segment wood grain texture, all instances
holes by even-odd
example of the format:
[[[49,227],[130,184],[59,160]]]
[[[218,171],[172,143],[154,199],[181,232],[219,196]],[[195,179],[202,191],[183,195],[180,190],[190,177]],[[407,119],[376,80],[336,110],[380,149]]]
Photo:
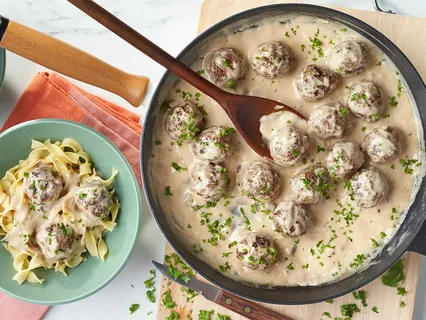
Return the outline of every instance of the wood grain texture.
[[[87,53],[64,42],[13,21],[10,21],[0,46],[27,59],[75,79],[95,86],[104,89],[120,96],[136,107],[140,106],[145,95],[149,82],[149,78],[129,74],[118,69]]]
[[[406,296],[397,296],[397,289],[384,286],[379,278],[363,288],[367,293],[367,307],[361,307],[361,303],[353,298],[352,293],[335,300],[332,304],[322,303],[300,306],[280,306],[263,304],[268,308],[296,320],[330,319],[326,316],[321,316],[325,312],[331,313],[332,318],[341,317],[340,308],[341,304],[356,303],[361,308],[361,312],[355,316],[353,320],[370,319],[389,319],[408,320],[412,319],[416,289],[420,265],[420,255],[410,253],[405,256],[405,271],[406,279],[403,285],[408,292]],[[426,37],[418,36],[426,33],[426,19],[417,18],[351,9],[331,7],[352,15],[371,25],[383,33],[395,43],[408,57],[417,69],[422,77],[426,80],[426,57],[423,53],[426,49]],[[198,33],[202,31],[221,20],[238,12],[262,5],[290,2],[302,2],[299,1],[258,0],[204,0],[200,15]],[[170,283],[171,295],[177,306],[176,310],[180,315],[180,319],[185,319],[191,310],[193,319],[198,319],[198,310],[215,310],[215,316],[211,319],[215,319],[217,313],[228,315],[234,320],[243,320],[247,318],[238,315],[199,296],[186,303],[185,294],[180,290],[180,286],[175,283]],[[170,314],[170,310],[166,310],[159,299],[159,310],[157,319],[163,320]],[[163,277],[162,284],[162,293],[170,287],[166,284],[170,282]],[[371,309],[375,305],[380,313],[374,313]],[[165,253],[174,252],[168,245]],[[401,300],[407,305],[402,309],[400,305]]]
[[[242,315],[252,320],[293,320],[289,318],[266,307],[266,305],[257,304],[249,300],[243,299],[221,290],[218,296],[215,300],[215,303],[228,309],[240,315]]]

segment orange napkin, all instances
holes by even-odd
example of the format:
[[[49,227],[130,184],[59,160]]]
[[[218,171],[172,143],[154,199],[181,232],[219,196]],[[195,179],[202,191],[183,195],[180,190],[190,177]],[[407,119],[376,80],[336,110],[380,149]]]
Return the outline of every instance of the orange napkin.
[[[142,129],[139,116],[125,109],[94,95],[89,94],[55,73],[38,73],[26,89],[3,127],[2,131],[14,125],[25,121],[43,118],[60,118],[79,122],[93,128],[111,140],[123,153],[130,163],[141,185],[140,167],[139,160],[140,138]],[[49,307],[33,305],[16,300],[0,293],[0,319],[27,320],[40,320]]]

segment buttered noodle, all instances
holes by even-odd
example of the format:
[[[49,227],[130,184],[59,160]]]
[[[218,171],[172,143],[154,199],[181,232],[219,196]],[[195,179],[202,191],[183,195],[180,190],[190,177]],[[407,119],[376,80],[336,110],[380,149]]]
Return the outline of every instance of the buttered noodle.
[[[111,185],[118,172],[113,167],[111,177],[104,181],[92,166],[90,157],[76,140],[67,138],[62,141],[53,143],[49,140],[41,142],[32,139],[31,152],[27,159],[19,161],[17,165],[7,171],[5,175],[0,181],[0,236],[5,236],[2,240],[4,246],[14,258],[13,263],[16,275],[12,278],[20,284],[26,281],[33,283],[42,283],[45,279],[40,279],[34,271],[41,267],[65,273],[67,267],[77,267],[85,258],[83,253],[88,251],[91,256],[98,257],[104,262],[109,249],[103,238],[107,232],[113,231],[120,204]],[[102,208],[106,212],[98,214]]]

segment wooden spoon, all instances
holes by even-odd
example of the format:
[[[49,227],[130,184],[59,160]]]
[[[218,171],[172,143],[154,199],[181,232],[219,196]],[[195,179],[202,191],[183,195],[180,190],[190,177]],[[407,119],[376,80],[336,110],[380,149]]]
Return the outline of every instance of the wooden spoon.
[[[140,106],[144,97],[150,80],[146,77],[133,75],[122,71],[81,50],[74,47],[62,41],[13,21],[1,16],[0,17],[0,47],[19,55],[29,60],[75,79],[98,87],[119,95],[131,104],[136,107]]]
[[[243,138],[253,150],[263,157],[271,158],[269,151],[264,145],[260,131],[260,118],[265,115],[284,110],[289,111],[304,119],[303,115],[296,111],[292,108],[275,101],[259,97],[239,95],[230,93],[219,88],[173,57],[136,31],[93,1],[83,0],[67,0],[71,3],[129,43],[179,77],[218,102],[226,112]],[[278,111],[275,106],[281,106]]]

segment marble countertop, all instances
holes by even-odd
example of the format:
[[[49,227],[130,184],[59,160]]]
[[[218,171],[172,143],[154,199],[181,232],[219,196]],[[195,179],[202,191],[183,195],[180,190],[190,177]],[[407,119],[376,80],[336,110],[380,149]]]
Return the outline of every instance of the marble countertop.
[[[80,83],[81,87],[132,110],[144,115],[154,89],[162,76],[164,68],[160,66],[86,16],[64,0],[1,0],[1,10],[0,14],[58,38],[84,50],[125,71],[150,77],[151,85],[146,99],[140,108],[134,109],[120,98],[102,90]],[[157,306],[146,300],[143,282],[150,277],[149,272],[152,267],[150,260],[155,259],[161,261],[164,253],[165,242],[144,201],[142,229],[138,244],[129,262],[121,274],[108,286],[96,294],[82,301],[62,306],[53,306],[46,316],[45,320],[103,319],[155,319]],[[202,0],[98,0],[99,3],[173,55],[177,55],[183,47],[195,37]],[[3,124],[24,89],[36,72],[46,69],[8,52],[5,83],[0,95],[0,126]],[[418,0],[380,0],[381,7],[392,9],[398,13],[426,18],[426,2]],[[415,309],[414,319],[426,319],[426,258],[422,258],[422,264]],[[372,2],[368,0],[347,1],[343,0],[317,0],[316,3],[350,7],[368,10],[374,10]],[[134,315],[129,315],[128,307],[134,303],[140,304],[140,309]]]

